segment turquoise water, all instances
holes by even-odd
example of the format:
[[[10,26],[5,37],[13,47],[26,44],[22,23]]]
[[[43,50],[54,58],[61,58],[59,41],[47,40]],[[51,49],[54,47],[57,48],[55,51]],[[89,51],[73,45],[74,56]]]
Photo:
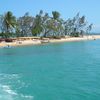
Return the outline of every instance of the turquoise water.
[[[97,41],[74,42],[58,43],[41,45],[31,46],[27,46],[11,48],[7,49],[8,48],[1,48],[0,51],[0,100],[100,100],[100,40],[95,40]]]

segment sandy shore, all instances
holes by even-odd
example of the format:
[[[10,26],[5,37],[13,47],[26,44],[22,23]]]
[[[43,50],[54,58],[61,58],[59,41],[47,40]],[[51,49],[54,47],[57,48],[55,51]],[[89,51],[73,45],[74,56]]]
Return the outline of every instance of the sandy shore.
[[[91,36],[77,37],[68,37],[60,39],[49,39],[50,44],[51,43],[60,42],[64,42],[77,41],[82,41],[91,40],[100,39],[100,35],[91,35]],[[41,40],[37,39],[32,39],[34,40],[28,40],[20,41],[10,42],[12,43],[2,42],[0,43],[0,47],[13,46],[19,46],[28,45],[32,45],[41,44]]]
[[[93,40],[100,39],[100,35],[93,35],[89,36],[79,37],[68,37],[60,39],[56,39],[52,40],[54,39],[50,40],[51,44],[53,42],[65,42],[69,41],[67,42],[74,41],[80,41]]]

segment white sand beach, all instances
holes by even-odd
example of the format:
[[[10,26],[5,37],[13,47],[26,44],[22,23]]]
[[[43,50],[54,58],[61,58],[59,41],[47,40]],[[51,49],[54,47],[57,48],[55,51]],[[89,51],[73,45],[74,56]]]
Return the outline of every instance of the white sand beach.
[[[77,37],[68,37],[66,36],[65,38],[57,39],[49,39],[49,43],[62,42],[67,42],[76,41],[80,41],[93,40],[100,39],[100,35],[89,35],[91,36]],[[22,41],[24,40],[17,40],[13,42],[2,42],[0,43],[0,47],[11,46],[18,46],[29,45],[33,45],[42,44],[41,40],[42,41],[43,40],[37,39],[25,39],[27,40]]]

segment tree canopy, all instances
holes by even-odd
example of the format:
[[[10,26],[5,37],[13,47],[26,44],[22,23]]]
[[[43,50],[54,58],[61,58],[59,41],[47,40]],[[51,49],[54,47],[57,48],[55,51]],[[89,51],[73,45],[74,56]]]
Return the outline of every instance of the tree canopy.
[[[16,37],[33,36],[49,37],[53,38],[55,37],[59,37],[66,36],[67,35],[76,37],[81,36],[88,34],[89,34],[92,29],[93,24],[88,24],[88,23],[85,16],[80,16],[80,13],[78,13],[72,18],[68,18],[70,19],[65,20],[60,17],[61,14],[57,11],[52,11],[52,16],[48,16],[50,15],[48,13],[43,11],[44,10],[40,10],[40,12],[34,17],[35,16],[30,16],[30,14],[28,12],[26,13],[22,16],[18,18],[14,16],[12,12],[10,11],[6,12],[5,14],[1,14],[0,17],[0,36],[3,37],[7,38],[10,37],[14,36]]]

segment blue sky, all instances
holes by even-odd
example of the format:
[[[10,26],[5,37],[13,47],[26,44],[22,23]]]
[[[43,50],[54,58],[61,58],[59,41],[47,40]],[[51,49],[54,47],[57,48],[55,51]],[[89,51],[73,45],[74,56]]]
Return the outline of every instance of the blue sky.
[[[92,31],[95,32],[100,32],[100,12],[99,14],[100,6],[100,0],[1,0],[0,3],[0,14],[2,14],[8,11],[12,11],[14,14],[14,15],[18,17],[24,15],[26,11],[27,12],[30,12],[30,16],[31,15],[35,16],[39,11],[40,10],[42,9],[44,12],[48,12],[50,15],[52,11],[56,11],[55,10],[60,12],[61,13],[61,17],[65,19],[74,17],[77,13],[78,12],[80,12],[80,15],[85,15],[89,23],[93,23],[94,25],[94,27]]]

